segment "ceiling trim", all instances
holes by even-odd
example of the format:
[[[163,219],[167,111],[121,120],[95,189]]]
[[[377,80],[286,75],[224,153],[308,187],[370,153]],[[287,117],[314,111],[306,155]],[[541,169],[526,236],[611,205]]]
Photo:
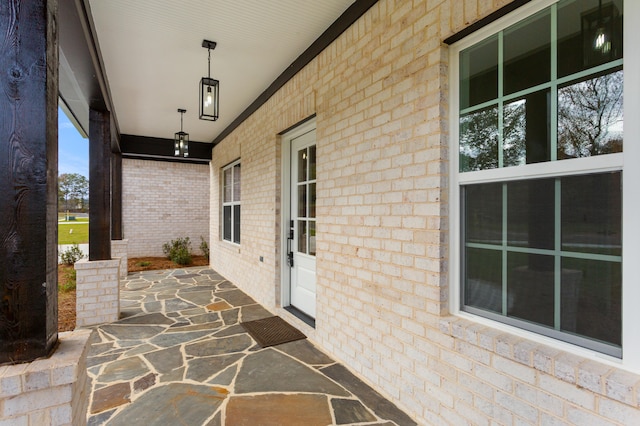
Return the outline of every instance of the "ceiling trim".
[[[356,0],[343,14],[290,65],[283,71],[273,83],[228,126],[212,141],[214,146],[223,140],[263,105],[280,89],[309,63],[324,50],[376,3],[379,0]]]
[[[148,159],[161,161],[180,162],[193,162],[208,163],[212,157],[211,143],[203,142],[189,141],[189,157],[178,157],[174,156],[174,140],[172,139],[142,136],[125,134],[120,134],[120,141],[123,158],[131,158]]]

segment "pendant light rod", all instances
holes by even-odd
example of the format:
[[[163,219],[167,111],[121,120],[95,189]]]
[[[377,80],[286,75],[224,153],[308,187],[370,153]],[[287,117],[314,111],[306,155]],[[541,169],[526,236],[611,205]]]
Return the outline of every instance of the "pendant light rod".
[[[217,45],[217,43],[213,41],[211,41],[204,39],[201,46],[208,49],[208,78],[211,78],[210,67],[211,53],[210,55],[211,50],[215,49]]]
[[[181,126],[180,131],[183,132],[183,114],[187,112],[187,110],[185,109],[179,109],[177,110],[181,115]]]
[[[211,50],[215,49],[217,45],[216,42],[204,39],[201,46],[208,49],[208,70],[207,77],[203,77],[200,81],[199,106],[199,117],[201,120],[216,121],[219,115],[219,81],[211,78]]]

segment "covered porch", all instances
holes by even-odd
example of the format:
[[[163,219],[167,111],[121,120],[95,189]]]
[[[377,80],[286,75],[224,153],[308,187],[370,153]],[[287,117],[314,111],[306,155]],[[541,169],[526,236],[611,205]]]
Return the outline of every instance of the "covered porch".
[[[91,338],[86,364],[92,387],[88,413],[88,425],[128,425],[141,422],[148,425],[180,424],[199,425],[327,425],[331,424],[394,425],[414,425],[414,421],[390,402],[304,338],[272,346],[256,342],[241,324],[273,317],[271,313],[211,268],[193,267],[182,269],[131,273],[121,284],[121,320],[96,327]]]

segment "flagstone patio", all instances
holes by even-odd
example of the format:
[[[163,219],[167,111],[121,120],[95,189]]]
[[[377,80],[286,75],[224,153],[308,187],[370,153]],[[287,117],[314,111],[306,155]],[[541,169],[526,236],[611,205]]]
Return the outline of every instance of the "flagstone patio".
[[[88,420],[89,425],[225,425],[235,426],[290,425],[416,425],[408,416],[370,387],[316,348],[306,339],[265,348],[259,346],[239,323],[269,317],[273,315],[212,269],[196,267],[183,269],[134,273],[121,282],[120,298],[122,317],[120,321],[96,327],[92,337],[87,364],[92,383]]]

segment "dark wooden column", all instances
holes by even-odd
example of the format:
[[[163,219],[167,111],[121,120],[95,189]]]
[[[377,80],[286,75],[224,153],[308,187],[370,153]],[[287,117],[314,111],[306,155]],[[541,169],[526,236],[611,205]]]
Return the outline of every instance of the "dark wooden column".
[[[122,221],[122,153],[112,153],[112,181],[111,192],[112,196],[111,205],[112,206],[111,211],[111,240],[123,240]]]
[[[49,354],[57,342],[57,159],[58,41],[56,0],[1,0],[0,5],[0,364],[8,362],[27,362]]]
[[[111,217],[111,152],[110,148],[111,138],[110,112],[106,111],[99,111],[90,109],[89,150],[89,202],[90,206],[89,225],[89,260],[91,261],[111,259],[111,233],[110,229]]]

